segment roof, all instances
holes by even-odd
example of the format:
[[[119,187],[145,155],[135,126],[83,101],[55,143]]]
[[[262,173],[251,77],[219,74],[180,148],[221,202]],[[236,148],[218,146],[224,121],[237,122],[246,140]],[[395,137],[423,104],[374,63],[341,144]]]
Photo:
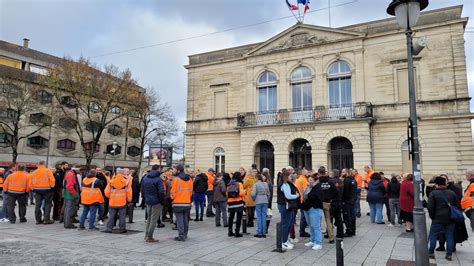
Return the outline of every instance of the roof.
[[[4,41],[0,39],[0,50],[6,51],[16,55],[18,55],[36,60],[51,64],[55,64],[56,65],[62,63],[65,59],[48,54],[29,48],[25,48],[22,46]]]
[[[245,58],[246,54],[276,37],[275,36],[266,41],[247,45],[246,45],[208,52],[189,56],[189,65],[186,67],[210,63],[216,63],[220,61],[232,60],[232,59],[236,60]],[[368,36],[380,33],[400,30],[395,18],[389,18],[357,24],[336,28],[327,28],[329,30],[355,32],[367,35]],[[442,23],[459,19],[461,19],[463,5],[459,5],[449,7],[422,12],[417,25],[418,27],[437,23]],[[296,28],[309,26],[304,24],[296,24],[282,32],[286,32]],[[326,27],[315,26],[321,28],[326,28]]]

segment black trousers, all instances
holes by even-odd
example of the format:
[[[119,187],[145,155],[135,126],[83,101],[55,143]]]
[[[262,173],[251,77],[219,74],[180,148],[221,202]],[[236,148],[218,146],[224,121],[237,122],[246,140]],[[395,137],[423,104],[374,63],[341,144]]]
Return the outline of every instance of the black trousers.
[[[339,238],[343,238],[344,232],[342,216],[341,203],[339,202],[332,202],[331,205],[331,214],[333,219],[333,223],[335,227],[336,225],[336,237]]]
[[[8,217],[10,222],[14,222],[16,221],[15,208],[15,203],[18,203],[19,215],[20,221],[26,221],[25,214],[26,216],[26,207],[28,199],[29,194],[28,193],[22,194],[17,194],[9,193],[7,200],[8,210]]]
[[[35,206],[35,216],[36,222],[47,221],[49,221],[51,217],[50,216],[52,204],[53,195],[53,191],[48,191],[46,192],[35,192],[34,196],[35,198],[36,205]],[[44,199],[44,219],[42,219],[42,212],[41,210],[42,202]]]
[[[233,231],[233,224],[235,215],[237,214],[236,220],[235,225],[236,223],[235,232],[237,234],[241,233],[240,232],[241,223],[242,221],[243,211],[241,208],[237,208],[240,210],[233,210],[232,208],[230,209],[229,210],[228,231],[230,233],[234,232]]]
[[[346,233],[350,235],[356,234],[353,231],[354,227],[353,226],[352,211],[353,213],[353,204],[351,203],[344,203],[342,210],[342,214],[344,223],[346,228]]]
[[[251,207],[246,207],[247,223],[248,226],[252,226],[254,225],[255,211],[255,206]]]
[[[61,191],[55,191],[57,190],[53,191],[53,220],[60,220],[61,209],[62,209],[63,204],[63,200],[61,195]]]
[[[384,203],[386,210],[386,214],[388,218],[387,218],[389,222],[391,222],[390,219],[391,215],[390,217],[390,211],[389,198],[384,198]]]

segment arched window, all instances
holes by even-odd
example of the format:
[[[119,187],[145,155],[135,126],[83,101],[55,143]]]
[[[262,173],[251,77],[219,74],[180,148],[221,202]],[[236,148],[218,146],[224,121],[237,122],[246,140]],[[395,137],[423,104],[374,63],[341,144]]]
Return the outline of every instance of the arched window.
[[[311,70],[306,67],[298,67],[292,72],[291,77],[292,101],[292,107],[294,111],[312,110],[312,77]]]
[[[215,170],[218,172],[225,171],[225,152],[223,148],[219,147],[214,150],[215,166]]]
[[[257,83],[258,103],[258,112],[262,113],[273,112],[277,111],[277,78],[274,73],[269,71],[264,71],[260,76]]]
[[[329,105],[332,107],[341,107],[348,106],[352,104],[351,88],[351,69],[348,63],[341,61],[337,61],[330,65],[328,72],[329,100]]]

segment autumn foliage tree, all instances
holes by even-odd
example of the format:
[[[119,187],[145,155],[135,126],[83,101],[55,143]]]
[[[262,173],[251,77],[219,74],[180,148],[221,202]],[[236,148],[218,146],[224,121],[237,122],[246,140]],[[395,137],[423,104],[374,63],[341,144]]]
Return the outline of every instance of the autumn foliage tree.
[[[5,147],[11,148],[12,154],[12,162],[16,163],[18,155],[18,146],[21,140],[29,138],[51,123],[51,118],[44,115],[33,121],[30,117],[31,114],[39,112],[43,108],[41,103],[38,99],[38,96],[41,91],[41,87],[34,83],[34,75],[28,74],[17,74],[20,76],[10,77],[4,73],[0,80],[0,142]]]
[[[80,58],[77,62],[67,57],[63,64],[52,67],[42,79],[42,83],[51,89],[56,100],[59,104],[55,106],[56,110],[56,115],[63,119],[69,119],[73,129],[77,135],[83,150],[86,160],[85,168],[89,169],[99,143],[104,131],[117,120],[135,110],[137,103],[143,104],[143,90],[137,84],[129,70],[120,71],[116,66],[108,65],[101,69],[91,63],[88,59]],[[85,142],[90,138],[92,142]]]

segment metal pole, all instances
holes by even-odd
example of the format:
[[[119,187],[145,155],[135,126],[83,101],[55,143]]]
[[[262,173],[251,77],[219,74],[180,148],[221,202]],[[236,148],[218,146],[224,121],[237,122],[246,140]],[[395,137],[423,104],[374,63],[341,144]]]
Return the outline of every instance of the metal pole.
[[[160,170],[162,169],[162,153],[163,155],[162,148],[162,139],[160,134],[160,152],[159,156]]]
[[[408,69],[409,91],[409,100],[410,118],[412,126],[412,165],[414,176],[414,203],[415,203],[413,212],[415,241],[415,260],[417,266],[422,266],[429,265],[427,234],[425,215],[422,203],[423,198],[420,168],[419,152],[418,129],[418,121],[416,107],[416,100],[414,78],[413,55],[412,32],[410,29],[406,32],[407,42],[407,57]]]
[[[113,160],[113,175],[115,175],[115,162],[116,158],[115,157],[116,153],[116,149],[114,149],[113,152],[114,157]]]
[[[281,222],[278,222],[276,225],[276,249],[273,250],[273,252],[283,253],[286,251],[282,249],[282,231],[281,233],[282,227]]]
[[[51,123],[49,130],[48,145],[47,150],[46,165],[47,169],[49,166],[49,161],[50,151],[51,139],[52,129],[52,125]]]

